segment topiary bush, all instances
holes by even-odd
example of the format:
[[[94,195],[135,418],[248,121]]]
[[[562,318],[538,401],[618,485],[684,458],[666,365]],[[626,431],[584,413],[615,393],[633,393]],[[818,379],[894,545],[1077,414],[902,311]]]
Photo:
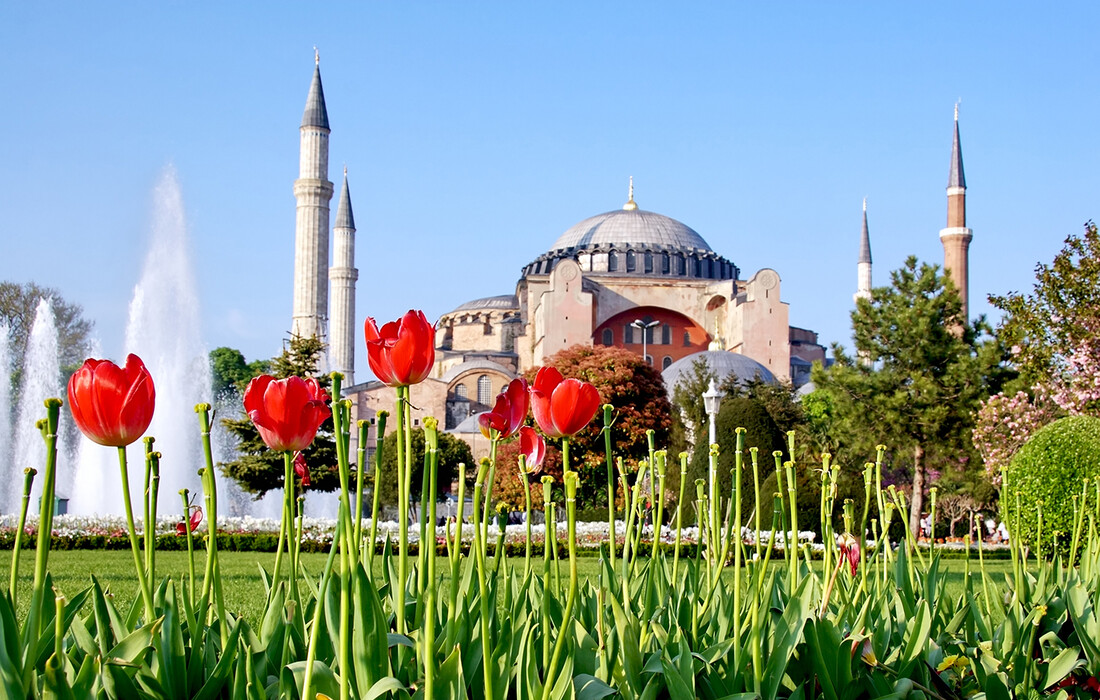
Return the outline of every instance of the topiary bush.
[[[1044,553],[1054,552],[1057,531],[1057,549],[1068,552],[1074,521],[1074,496],[1081,494],[1083,482],[1100,476],[1100,418],[1076,416],[1060,419],[1040,429],[1023,445],[1010,462],[1006,476],[1006,489],[1002,489],[1000,501],[1001,516],[1008,526],[1012,537],[1034,549],[1039,542],[1038,515],[1040,501],[1042,505],[1041,547]],[[1095,507],[1095,492],[1090,484],[1088,508]]]

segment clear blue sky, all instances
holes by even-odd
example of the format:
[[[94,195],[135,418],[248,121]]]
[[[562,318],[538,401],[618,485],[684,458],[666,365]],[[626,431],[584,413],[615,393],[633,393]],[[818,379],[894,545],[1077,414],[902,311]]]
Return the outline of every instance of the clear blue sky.
[[[200,281],[206,345],[239,347],[249,359],[276,354],[290,324],[298,133],[317,45],[332,128],[330,180],[348,164],[357,228],[358,317],[393,318],[412,307],[434,318],[468,299],[512,292],[521,268],[582,218],[620,207],[633,174],[640,206],[684,221],[748,275],[767,265],[780,273],[792,324],[818,330],[824,343],[849,341],[862,197],[868,196],[876,286],[910,254],[941,264],[953,105],[961,97],[961,128],[968,189],[972,312],[988,312],[985,294],[1030,288],[1035,263],[1049,260],[1088,218],[1100,218],[1100,81],[1094,36],[1100,13],[1094,3],[915,3],[359,3],[340,7],[318,3],[8,3],[0,7],[0,227],[0,279],[53,285],[86,309],[107,355],[121,353],[127,305],[146,251],[153,187],[167,163],[178,169]],[[356,358],[363,379],[366,367],[361,341]]]

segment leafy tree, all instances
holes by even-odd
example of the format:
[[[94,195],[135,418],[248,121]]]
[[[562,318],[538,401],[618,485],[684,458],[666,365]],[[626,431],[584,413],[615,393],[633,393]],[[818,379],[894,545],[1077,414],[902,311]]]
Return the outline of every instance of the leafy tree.
[[[236,480],[242,489],[260,498],[269,490],[282,488],[284,479],[284,465],[283,454],[268,449],[249,418],[244,416],[239,418],[223,418],[222,423],[237,441],[238,459],[218,464],[225,475]],[[329,385],[329,377],[318,373],[317,369],[324,347],[324,343],[315,337],[292,337],[281,355],[271,361],[270,374],[278,379],[294,376],[315,377],[326,390]],[[312,444],[304,453],[310,472],[311,490],[332,491],[339,487],[337,457],[331,416],[323,422]]]
[[[1039,264],[1035,267],[1036,279],[1031,294],[1012,292],[1002,296],[990,295],[989,302],[1004,313],[997,329],[998,338],[1011,351],[1011,363],[1018,369],[1024,388],[1053,379],[1065,365],[1067,355],[1083,340],[1090,337],[1100,326],[1100,234],[1095,223],[1088,221],[1081,237],[1068,236],[1063,247],[1050,265]]]
[[[829,395],[834,419],[831,431],[839,437],[840,451],[860,463],[872,455],[876,443],[886,444],[909,465],[911,475],[910,529],[917,532],[929,467],[944,467],[971,453],[970,436],[974,413],[982,399],[991,393],[991,385],[1002,378],[996,368],[1001,358],[998,345],[980,339],[985,328],[984,319],[968,326],[956,288],[934,265],[920,264],[911,256],[902,268],[891,273],[891,286],[873,289],[871,299],[859,299],[852,316],[857,359],[847,356],[840,347],[834,347],[836,362],[828,370],[816,365],[812,373],[816,387]]]
[[[476,467],[469,445],[462,440],[448,433],[439,432],[439,467],[437,482],[441,494],[449,491],[451,484],[457,478],[459,462],[467,465],[467,475],[474,475]],[[379,474],[380,500],[385,505],[396,505],[398,492],[396,455],[397,447],[397,432],[389,432],[383,440],[382,466]],[[422,427],[411,430],[412,448],[411,462],[412,466],[410,498],[413,503],[418,502],[422,492],[425,437]],[[373,484],[373,477],[368,477],[367,482]]]
[[[65,301],[58,290],[32,283],[20,284],[9,282],[0,282],[0,325],[6,325],[10,328],[13,357],[22,357],[25,352],[28,336],[33,325],[39,301],[44,298],[50,299],[54,313],[57,330],[61,370],[66,376],[78,369],[90,351],[90,336],[93,324],[83,316],[83,308],[79,305]]]
[[[671,408],[660,372],[644,362],[639,355],[622,348],[578,345],[559,352],[547,359],[545,365],[555,367],[567,378],[573,377],[592,383],[599,392],[603,403],[615,406],[614,423],[611,429],[612,441],[616,455],[634,461],[645,458],[648,453],[646,430],[655,429],[655,444],[659,448],[667,443],[671,426]],[[578,499],[580,507],[606,505],[606,467],[604,441],[602,433],[602,412],[598,412],[592,422],[572,439],[570,445],[571,467],[580,473],[581,479]],[[547,440],[547,459],[559,460],[560,443],[556,440]],[[534,368],[525,373],[527,380],[532,383],[538,370]]]
[[[264,360],[258,360],[248,363],[242,353],[238,350],[226,347],[220,347],[211,351],[209,355],[212,375],[212,387],[214,396],[219,397],[231,392],[242,395],[251,379],[267,372],[270,366],[270,361]]]

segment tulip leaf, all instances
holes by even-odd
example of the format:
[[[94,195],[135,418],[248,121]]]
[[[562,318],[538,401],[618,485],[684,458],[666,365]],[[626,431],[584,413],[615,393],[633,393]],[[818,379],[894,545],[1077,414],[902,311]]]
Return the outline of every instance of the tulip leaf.
[[[618,691],[592,675],[582,673],[574,677],[573,681],[576,700],[601,700],[617,693]]]

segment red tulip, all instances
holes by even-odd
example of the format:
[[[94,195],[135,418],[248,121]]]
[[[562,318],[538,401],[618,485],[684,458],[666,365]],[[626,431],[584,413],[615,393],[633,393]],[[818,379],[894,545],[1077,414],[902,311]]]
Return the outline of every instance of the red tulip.
[[[68,385],[68,397],[73,416],[79,429],[91,440],[105,446],[124,447],[139,439],[151,423],[155,404],[155,390],[153,380],[140,358],[130,353],[122,369],[108,360],[87,359],[82,366],[70,379]]]
[[[850,572],[852,576],[856,575],[859,563],[861,558],[860,543],[851,535],[846,533],[839,538],[838,544],[841,555],[847,559],[850,568]]]
[[[270,449],[280,451],[302,451],[313,441],[320,424],[332,413],[326,403],[329,397],[314,378],[302,378],[294,376],[279,380],[267,375],[261,375],[250,382],[244,397],[244,408],[257,428],[262,438]]]
[[[592,384],[575,379],[563,379],[561,373],[553,367],[543,367],[538,372],[534,383],[530,390],[532,410],[536,421],[547,437],[566,437],[574,435],[585,427],[592,419],[599,408],[601,400],[598,392]]]
[[[310,475],[307,463],[302,452],[297,452],[294,457],[293,464],[296,475],[300,478],[303,489],[310,487]]]
[[[546,446],[544,438],[533,428],[529,426],[523,426],[518,430],[520,453],[525,456],[526,474],[537,474],[540,470],[546,454]]]
[[[435,327],[427,321],[422,311],[409,310],[399,321],[386,323],[380,330],[373,318],[367,318],[364,329],[370,368],[380,381],[391,387],[406,386],[419,383],[428,376],[434,363],[435,351]]]
[[[203,513],[201,508],[197,506],[191,506],[190,525],[190,529],[193,534],[196,531],[203,518]],[[187,529],[187,523],[181,522],[176,524],[177,535],[186,535]]]
[[[499,439],[506,439],[515,434],[525,420],[528,412],[529,404],[528,387],[525,379],[517,378],[512,380],[504,392],[498,394],[493,410],[479,415],[479,422],[481,431],[486,438],[492,439],[492,431],[497,431]]]

